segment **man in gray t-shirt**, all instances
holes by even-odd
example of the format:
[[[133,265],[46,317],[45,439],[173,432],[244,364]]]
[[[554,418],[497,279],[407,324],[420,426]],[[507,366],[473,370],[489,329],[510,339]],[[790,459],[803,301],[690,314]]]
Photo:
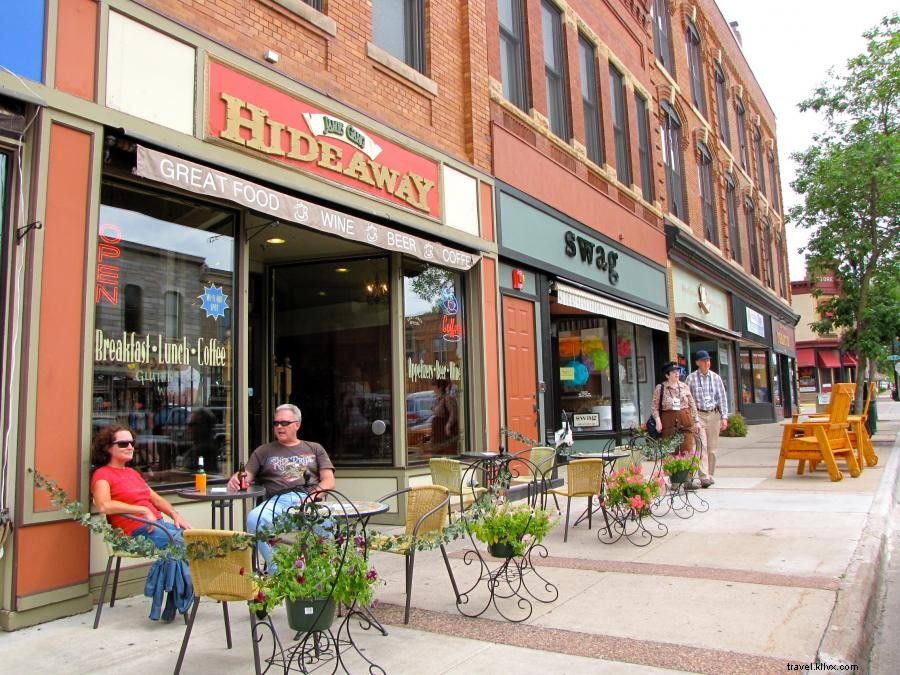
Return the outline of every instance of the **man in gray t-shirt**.
[[[334,467],[323,447],[318,444],[299,440],[298,435],[302,419],[301,410],[292,404],[284,404],[276,408],[273,422],[276,440],[255,449],[245,467],[248,481],[253,481],[265,487],[268,499],[251,511],[247,517],[248,532],[254,533],[260,527],[271,525],[274,519],[303,497],[299,493],[308,484],[308,495],[335,488]],[[266,562],[271,564],[272,552],[268,545],[261,542],[258,547]],[[228,485],[232,490],[240,489],[238,473],[230,478]],[[275,497],[278,491],[294,487],[297,491]]]
[[[330,470],[333,478],[333,464],[321,444],[301,441],[296,445],[286,446],[277,441],[260,446],[253,452],[245,468],[248,476],[253,476],[256,483],[265,487],[268,497],[284,489],[302,486],[307,483],[314,490],[321,483],[320,470]]]

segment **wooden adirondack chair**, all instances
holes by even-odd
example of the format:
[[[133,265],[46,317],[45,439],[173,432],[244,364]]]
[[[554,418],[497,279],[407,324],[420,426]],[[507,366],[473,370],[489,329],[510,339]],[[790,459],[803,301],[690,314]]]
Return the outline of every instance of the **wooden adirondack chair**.
[[[851,402],[851,385],[835,385],[832,395],[830,414],[828,420],[809,420],[785,424],[776,474],[776,479],[782,479],[785,461],[789,459],[798,459],[797,475],[803,475],[806,461],[810,461],[812,469],[819,461],[824,463],[832,481],[838,481],[844,478],[836,463],[837,456],[843,458],[852,477],[858,477],[860,471],[848,433],[849,426],[848,419]]]
[[[848,421],[850,425],[848,432],[850,440],[857,452],[857,461],[861,469],[864,465],[873,466],[877,464],[878,458],[866,428],[869,409],[872,398],[875,394],[876,383],[870,382],[864,406],[861,415],[848,415]]]

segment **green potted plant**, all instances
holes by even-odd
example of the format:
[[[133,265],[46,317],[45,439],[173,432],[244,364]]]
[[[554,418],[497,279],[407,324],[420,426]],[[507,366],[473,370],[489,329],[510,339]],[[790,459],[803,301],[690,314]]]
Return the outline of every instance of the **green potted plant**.
[[[674,484],[687,482],[690,475],[698,469],[700,464],[697,455],[693,454],[673,454],[661,464],[663,469],[669,477],[671,482]]]
[[[477,538],[488,545],[489,552],[495,557],[506,558],[523,555],[530,546],[540,543],[557,523],[559,517],[542,508],[534,508],[525,502],[497,501],[469,523],[469,531]]]
[[[370,567],[365,557],[365,540],[360,536],[354,536],[352,542],[340,531],[332,535],[324,535],[311,529],[305,529],[300,532],[285,534],[274,540],[273,564],[268,573],[255,573],[254,577],[259,589],[256,600],[250,603],[251,609],[259,613],[270,613],[278,605],[285,601],[290,628],[297,631],[321,631],[329,628],[334,618],[336,603],[368,606],[373,602],[374,588],[379,579],[376,570]]]
[[[648,514],[654,498],[659,496],[665,484],[663,476],[658,473],[649,478],[644,476],[642,467],[636,466],[631,466],[613,472],[607,479],[602,501],[603,507],[623,507],[628,511],[640,516]]]

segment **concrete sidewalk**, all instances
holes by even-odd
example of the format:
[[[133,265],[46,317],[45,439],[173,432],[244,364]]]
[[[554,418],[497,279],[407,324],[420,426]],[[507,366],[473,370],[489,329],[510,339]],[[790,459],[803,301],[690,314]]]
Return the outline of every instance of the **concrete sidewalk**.
[[[697,492],[711,507],[684,520],[671,513],[661,519],[669,532],[641,549],[623,540],[609,546],[597,540],[597,520],[591,532],[584,523],[571,530],[564,545],[561,524],[545,542],[550,556],[535,561],[537,572],[560,590],[556,602],[534,603],[533,614],[521,625],[503,621],[492,607],[477,619],[459,615],[439,552],[426,551],[417,555],[410,625],[403,626],[403,562],[399,556],[377,553],[374,562],[386,584],[379,591],[376,613],[390,631],[388,636],[355,628],[352,633],[367,657],[390,673],[495,673],[500,671],[570,673],[646,673],[680,671],[711,673],[786,673],[788,663],[841,662],[859,664],[867,648],[863,624],[881,572],[885,523],[900,465],[897,443],[900,426],[900,405],[882,397],[879,404],[879,431],[874,440],[880,461],[857,477],[832,484],[824,470],[798,477],[790,461],[782,481],[774,478],[781,428],[778,424],[754,426],[744,439],[722,439],[715,487]],[[147,620],[148,600],[136,596],[104,610],[100,630],[91,630],[92,614],[84,614],[0,636],[0,662],[8,673],[166,673],[173,669],[184,628],[180,622],[159,625]],[[221,611],[211,602],[201,603],[183,673],[253,672],[247,615],[235,604],[231,612],[234,649],[226,651]],[[452,564],[461,589],[472,585],[472,570],[463,557],[466,541],[450,546]],[[292,637],[281,609],[274,618],[283,640]],[[367,672],[363,660],[349,658],[346,667],[352,673]],[[484,604],[486,593],[472,595],[470,605]]]

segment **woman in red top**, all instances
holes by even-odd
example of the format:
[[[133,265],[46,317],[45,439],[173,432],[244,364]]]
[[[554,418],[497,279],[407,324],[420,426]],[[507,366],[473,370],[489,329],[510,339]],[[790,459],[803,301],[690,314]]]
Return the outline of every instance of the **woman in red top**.
[[[138,472],[126,465],[133,460],[135,436],[129,429],[115,425],[100,429],[92,443],[92,464],[97,467],[91,478],[91,491],[94,502],[100,513],[106,515],[111,525],[120,528],[129,536],[147,536],[164,549],[170,542],[163,532],[156,532],[156,526],[149,526],[118,514],[129,514],[153,521],[173,534],[181,544],[181,531],[191,527],[166,500],[150,488]],[[163,514],[171,516],[174,526],[163,520]]]

